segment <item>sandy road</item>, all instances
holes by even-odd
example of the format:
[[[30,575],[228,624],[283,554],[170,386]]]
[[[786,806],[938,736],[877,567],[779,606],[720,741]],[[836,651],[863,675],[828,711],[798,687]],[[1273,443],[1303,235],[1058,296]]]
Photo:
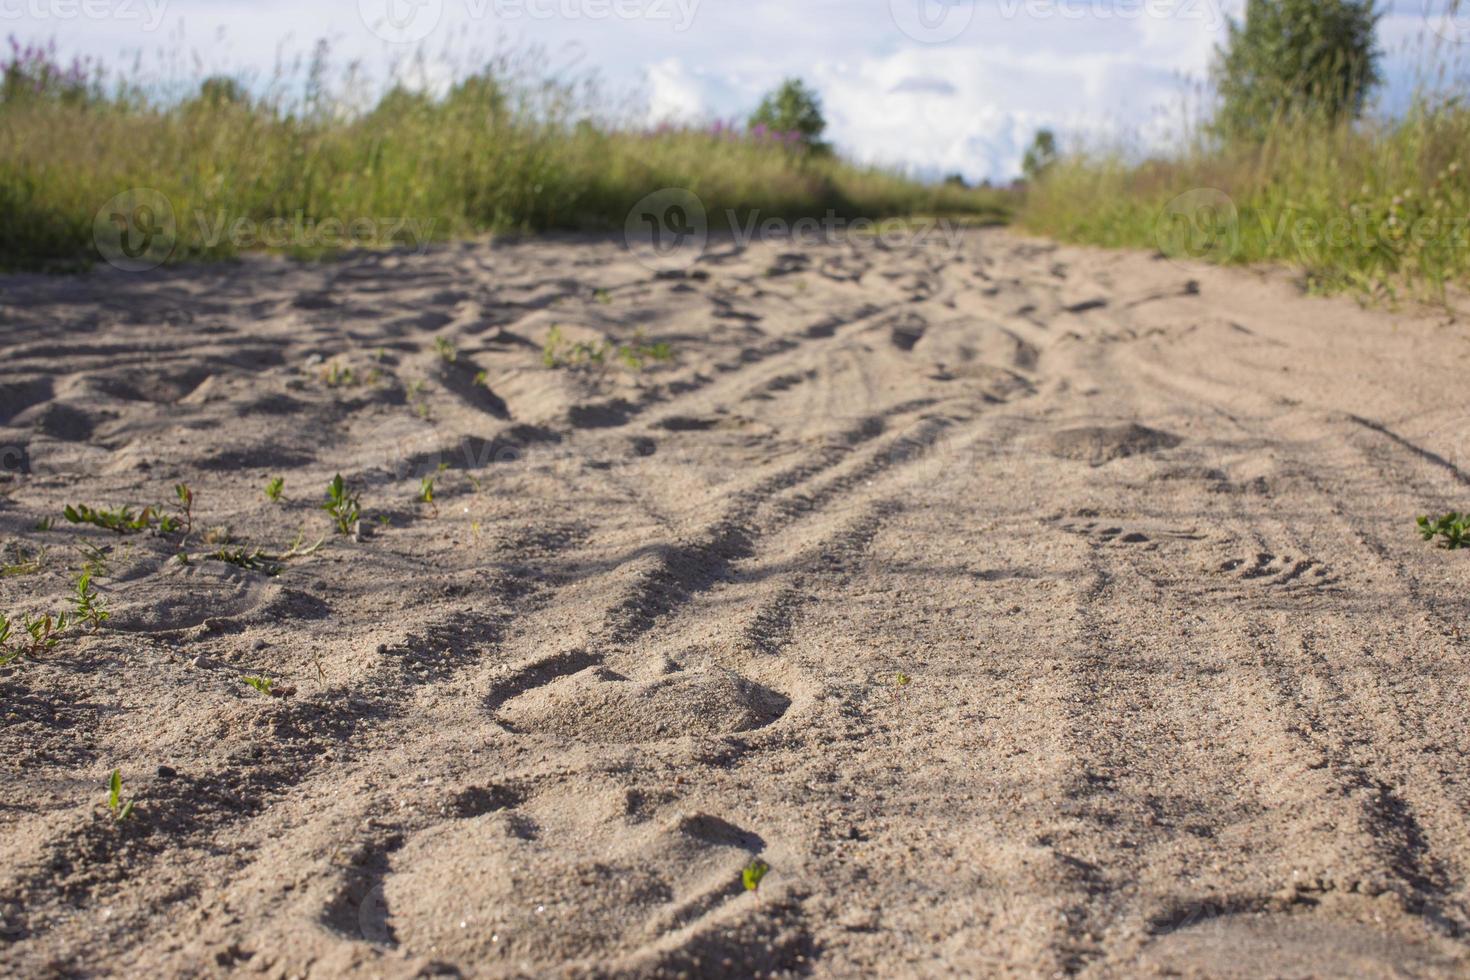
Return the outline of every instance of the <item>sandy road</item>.
[[[0,970],[11,974],[518,975],[1463,975],[1468,970],[1470,563],[1417,539],[1415,514],[1470,506],[1470,337],[1462,323],[1303,297],[1286,278],[1069,249],[983,231],[954,250],[859,241],[817,249],[717,247],[689,272],[656,277],[609,243],[475,244],[312,267],[265,259],[154,276],[0,280],[0,443],[8,450],[0,533],[12,569],[42,549],[37,570],[0,577],[0,609],[58,608],[85,560],[114,615],[102,629],[0,673],[5,824],[0,850]],[[127,536],[36,522],[70,503],[141,506],[166,499],[181,479],[197,493],[193,534]],[[541,354],[554,326],[566,344],[669,342],[671,364],[547,369]],[[273,575],[209,558],[223,539],[279,552],[298,534],[326,544]],[[361,540],[335,536],[317,503],[337,471],[363,492]],[[138,804],[119,825],[101,803],[114,766]],[[756,856],[772,867],[757,898],[743,892],[739,871]],[[270,676],[292,696],[262,697],[243,676]],[[434,504],[416,501],[422,476],[437,474]],[[260,492],[275,475],[286,479],[280,504]]]

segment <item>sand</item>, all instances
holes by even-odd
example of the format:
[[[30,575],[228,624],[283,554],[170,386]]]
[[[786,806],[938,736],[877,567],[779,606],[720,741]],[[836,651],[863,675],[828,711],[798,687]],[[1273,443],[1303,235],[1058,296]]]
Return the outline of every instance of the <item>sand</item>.
[[[692,268],[656,274],[607,240],[475,242],[310,266],[270,257],[144,274],[0,278],[0,445],[6,448],[0,535],[11,573],[0,579],[0,611],[60,611],[84,562],[112,618],[1,671],[0,973],[13,975],[508,976],[1462,976],[1470,972],[1469,553],[1433,548],[1413,528],[1417,514],[1470,506],[1470,337],[1463,320],[1305,296],[1291,276],[1068,248],[988,230],[943,243],[719,244]],[[168,504],[179,481],[195,491],[191,533],[119,535],[62,521],[62,507]],[[669,343],[672,362],[547,369],[541,351],[553,326],[568,342]],[[339,536],[318,504],[339,471],[363,499],[358,532]],[[224,541],[278,555],[301,538],[278,575],[208,558]],[[108,811],[106,782],[115,767],[135,810],[121,822]],[[772,869],[752,895],[740,874],[756,858]],[[437,474],[433,504],[418,501],[421,476]]]

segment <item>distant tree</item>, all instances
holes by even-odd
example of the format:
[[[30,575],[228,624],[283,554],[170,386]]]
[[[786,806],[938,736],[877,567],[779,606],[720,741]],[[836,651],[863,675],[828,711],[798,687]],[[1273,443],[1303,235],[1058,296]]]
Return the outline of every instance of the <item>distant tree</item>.
[[[1375,35],[1380,14],[1374,0],[1247,0],[1244,23],[1230,19],[1225,45],[1217,47],[1212,76],[1220,98],[1213,129],[1224,138],[1263,139],[1272,125],[1286,117],[1309,117],[1332,123],[1359,116],[1372,89],[1381,81]]]
[[[826,127],[820,99],[816,92],[796,78],[787,78],[780,86],[765,97],[747,122],[752,130],[763,130],[779,134],[796,134],[801,143],[812,150],[826,150],[827,146],[821,139]]]
[[[948,186],[952,186],[964,189],[968,189],[969,185],[962,173],[953,173],[948,175],[944,179],[944,184]]]
[[[243,87],[236,79],[226,76],[210,76],[201,83],[197,101],[208,106],[215,107],[227,104],[241,104],[248,101],[248,97]]]
[[[1028,181],[1036,181],[1056,162],[1057,154],[1055,137],[1051,129],[1040,129],[1036,133],[1030,146],[1024,153],[1022,168],[1023,174]]]

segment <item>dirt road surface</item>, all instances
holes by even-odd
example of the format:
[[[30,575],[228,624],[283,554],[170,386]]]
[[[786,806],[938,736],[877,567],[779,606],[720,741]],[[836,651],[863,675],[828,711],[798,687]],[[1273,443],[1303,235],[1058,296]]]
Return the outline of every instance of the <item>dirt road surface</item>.
[[[514,976],[1462,976],[1470,971],[1470,639],[1470,552],[1439,550],[1416,535],[1417,514],[1470,508],[1470,335],[1463,321],[1304,296],[1289,277],[1060,247],[988,230],[961,242],[713,245],[697,264],[658,275],[612,243],[561,239],[459,245],[310,266],[272,258],[143,274],[0,279],[1,611],[60,612],[84,566],[111,617],[1,671],[0,972],[11,975]],[[178,482],[195,494],[187,531],[120,534],[62,519],[63,506],[177,508]],[[339,536],[320,504],[335,473],[362,499],[357,532]],[[134,811],[119,822],[106,804],[113,769]],[[771,869],[752,895],[741,871],[758,859]]]

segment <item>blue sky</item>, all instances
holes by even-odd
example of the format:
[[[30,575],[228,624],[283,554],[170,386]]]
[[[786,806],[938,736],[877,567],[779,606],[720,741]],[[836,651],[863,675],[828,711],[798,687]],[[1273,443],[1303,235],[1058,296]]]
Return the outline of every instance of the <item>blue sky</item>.
[[[1189,104],[1190,80],[1203,78],[1228,14],[1237,14],[1244,0],[0,0],[0,32],[28,39],[55,37],[65,52],[98,55],[114,65],[140,52],[149,71],[193,77],[219,71],[269,74],[281,51],[300,53],[326,37],[337,61],[358,60],[379,79],[416,50],[424,51],[427,84],[437,84],[479,52],[540,47],[539,63],[568,72],[598,70],[601,91],[644,122],[741,117],[783,75],[801,75],[822,92],[833,140],[852,157],[930,174],[960,172],[971,178],[1005,179],[1018,171],[1021,152],[1037,127],[1053,127],[1067,139],[1148,145],[1167,139]],[[1436,14],[1447,0],[1397,0],[1379,31],[1391,82],[1384,101],[1401,105],[1424,56],[1420,38],[1434,39],[1421,4]],[[1442,27],[1451,56],[1470,55],[1469,10]]]

